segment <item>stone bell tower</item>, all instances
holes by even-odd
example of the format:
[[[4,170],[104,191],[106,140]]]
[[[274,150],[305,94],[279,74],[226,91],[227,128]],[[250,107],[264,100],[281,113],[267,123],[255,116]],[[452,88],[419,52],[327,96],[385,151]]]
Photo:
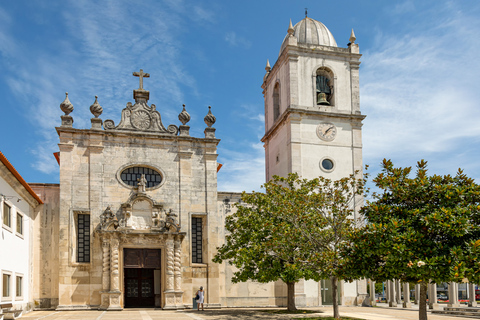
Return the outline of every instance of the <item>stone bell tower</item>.
[[[294,26],[290,23],[276,62],[271,68],[267,59],[266,72],[262,85],[265,109],[265,134],[262,139],[265,149],[266,177],[268,182],[274,175],[285,176],[292,172],[297,172],[301,177],[310,179],[321,176],[335,180],[345,177],[357,171],[362,171],[362,121],[365,117],[360,110],[359,87],[359,68],[361,55],[353,30],[346,48],[338,47],[333,35],[323,23],[306,17]],[[357,295],[364,291],[354,284],[344,283],[342,294],[342,305],[358,303]],[[306,280],[303,294],[307,305],[314,304],[314,295],[308,292]],[[355,207],[357,213],[364,200],[358,199]]]
[[[267,61],[266,72],[262,86],[265,104],[265,135],[262,139],[265,145],[266,157],[266,176],[269,181],[273,175],[284,176],[291,172],[296,172],[306,178],[313,178],[322,175],[335,180],[362,169],[362,149],[361,132],[362,120],[366,117],[360,112],[359,89],[359,70],[360,60],[359,48],[352,30],[347,48],[338,47],[333,36],[323,23],[307,17],[294,26],[290,23],[287,34],[281,46],[278,58],[272,69]]]

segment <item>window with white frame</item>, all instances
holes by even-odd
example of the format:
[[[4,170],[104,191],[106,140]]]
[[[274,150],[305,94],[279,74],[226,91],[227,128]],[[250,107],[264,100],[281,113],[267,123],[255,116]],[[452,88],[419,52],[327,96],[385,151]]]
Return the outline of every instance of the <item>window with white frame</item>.
[[[16,232],[21,235],[23,235],[23,214],[17,212],[16,217]]]
[[[23,296],[23,276],[21,275],[16,275],[16,294],[15,294],[17,298]]]
[[[3,204],[3,225],[4,225],[10,228],[11,226],[11,208],[5,201]]]
[[[11,294],[11,283],[10,285],[11,278],[11,274],[4,271],[3,273],[2,271],[2,300],[6,300],[3,298],[10,298]]]

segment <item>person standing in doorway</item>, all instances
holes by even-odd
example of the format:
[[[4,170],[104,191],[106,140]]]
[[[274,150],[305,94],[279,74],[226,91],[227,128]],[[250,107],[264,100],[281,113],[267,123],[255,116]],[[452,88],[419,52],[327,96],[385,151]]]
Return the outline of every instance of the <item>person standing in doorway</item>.
[[[203,290],[203,286],[201,286],[199,290],[198,290],[196,294],[198,297],[197,301],[196,299],[197,305],[197,309],[199,312],[200,308],[200,303],[201,305],[202,311],[204,311],[204,297],[205,291]]]

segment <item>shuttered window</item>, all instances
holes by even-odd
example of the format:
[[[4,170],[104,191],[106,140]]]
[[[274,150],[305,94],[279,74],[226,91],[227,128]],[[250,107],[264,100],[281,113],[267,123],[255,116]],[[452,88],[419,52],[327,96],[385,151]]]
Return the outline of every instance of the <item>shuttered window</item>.
[[[202,218],[197,218],[193,217],[192,220],[192,262],[195,263],[203,263],[202,252],[203,231],[202,228]]]
[[[90,262],[90,214],[78,214],[77,219],[77,262]]]

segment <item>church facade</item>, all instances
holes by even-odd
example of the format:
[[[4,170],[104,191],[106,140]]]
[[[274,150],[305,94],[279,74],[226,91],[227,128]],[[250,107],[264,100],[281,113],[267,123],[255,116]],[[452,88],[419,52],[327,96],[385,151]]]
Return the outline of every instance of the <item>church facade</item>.
[[[230,265],[211,262],[217,248],[223,244],[225,234],[224,223],[226,215],[236,209],[232,204],[240,200],[240,193],[217,191],[217,176],[220,166],[217,162],[217,147],[220,142],[214,126],[216,120],[210,109],[206,110],[204,137],[191,137],[188,124],[190,117],[185,107],[179,113],[179,125],[164,125],[155,104],[149,104],[149,91],[144,88],[143,80],[150,76],[141,70],[132,74],[139,77],[139,88],[133,91],[134,103],[128,102],[121,112],[120,123],[101,119],[102,108],[96,98],[90,109],[93,115],[90,128],[80,129],[73,126],[73,106],[67,94],[60,107],[64,114],[56,130],[59,136],[59,152],[55,154],[60,167],[60,184],[30,184],[43,203],[36,208],[35,241],[32,250],[37,258],[33,264],[32,301],[35,308],[119,310],[130,307],[155,307],[165,309],[191,309],[196,290],[202,285],[206,290],[205,303],[209,308],[255,306],[286,306],[287,286],[280,281],[267,284],[251,282],[232,284],[233,269]],[[321,175],[337,179],[362,170],[361,128],[364,117],[360,112],[359,95],[359,49],[352,31],[348,48],[338,47],[330,31],[320,22],[307,17],[294,25],[290,24],[277,61],[271,68],[268,62],[262,86],[265,102],[265,130],[266,178],[297,171],[302,177],[311,178]],[[296,285],[296,298],[298,306],[316,306],[329,303],[330,281],[302,281]],[[340,284],[340,302],[345,305],[360,304],[366,292],[365,283],[360,282]],[[359,198],[355,206],[360,208],[363,200]]]

